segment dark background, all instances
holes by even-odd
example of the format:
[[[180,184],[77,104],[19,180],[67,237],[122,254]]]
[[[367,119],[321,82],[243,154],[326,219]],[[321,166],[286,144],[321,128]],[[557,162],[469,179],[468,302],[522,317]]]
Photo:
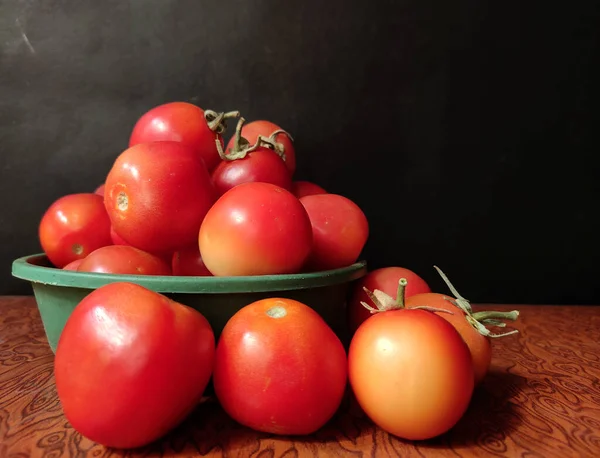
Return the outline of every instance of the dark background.
[[[143,112],[160,103],[184,99],[218,111],[240,109],[247,120],[267,118],[281,125],[295,135],[298,160],[297,179],[312,180],[359,203],[371,221],[371,236],[364,253],[372,268],[395,264],[412,268],[438,288],[442,285],[431,265],[442,267],[465,296],[475,302],[600,303],[596,264],[600,258],[596,156],[600,150],[596,115],[600,77],[597,65],[600,4],[597,0],[565,2],[468,0],[444,1],[306,1],[32,0],[0,0],[0,266],[0,294],[31,294],[30,285],[10,277],[10,264],[14,258],[40,251],[36,230],[43,211],[57,198],[66,193],[92,191],[103,180],[114,158],[126,147],[131,127]]]

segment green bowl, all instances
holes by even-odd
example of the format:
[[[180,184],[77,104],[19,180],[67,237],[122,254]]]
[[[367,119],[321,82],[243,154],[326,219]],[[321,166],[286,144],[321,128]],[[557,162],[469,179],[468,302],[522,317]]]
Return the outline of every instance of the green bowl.
[[[269,297],[278,297],[294,299],[307,304],[319,313],[347,346],[348,340],[345,306],[350,283],[364,276],[367,271],[366,262],[359,262],[347,267],[328,271],[283,275],[224,277],[157,276],[103,274],[70,271],[54,268],[44,254],[36,254],[16,259],[12,265],[12,276],[30,281],[50,347],[55,352],[59,338],[66,321],[77,304],[94,289],[113,282],[134,282],[151,290],[161,293],[202,313],[210,323],[217,339],[228,320],[241,308],[257,300]]]

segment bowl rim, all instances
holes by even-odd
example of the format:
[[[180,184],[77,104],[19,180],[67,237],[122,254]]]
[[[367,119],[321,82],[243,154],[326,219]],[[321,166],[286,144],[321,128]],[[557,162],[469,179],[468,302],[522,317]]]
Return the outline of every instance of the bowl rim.
[[[65,270],[33,264],[32,261],[48,261],[47,257],[43,252],[16,258],[12,264],[12,275],[17,278],[29,281],[34,284],[91,289],[95,289],[110,283],[119,282],[132,282],[158,292],[173,293],[205,293],[222,294],[256,292],[284,291],[315,288],[350,282],[363,277],[367,272],[366,261],[359,261],[347,267],[323,271],[292,274],[272,275],[220,277],[127,275],[81,272]]]

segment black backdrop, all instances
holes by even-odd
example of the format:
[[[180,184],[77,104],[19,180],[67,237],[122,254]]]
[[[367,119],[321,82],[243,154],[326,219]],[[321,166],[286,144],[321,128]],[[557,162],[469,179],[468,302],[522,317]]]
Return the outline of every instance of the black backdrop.
[[[364,253],[372,268],[395,264],[414,268],[437,288],[442,286],[431,265],[440,265],[468,299],[479,302],[600,303],[595,262],[600,260],[596,155],[600,147],[595,123],[600,76],[596,67],[600,3],[595,0],[572,2],[466,0],[446,1],[326,1],[62,0],[0,0],[0,237],[0,294],[30,294],[29,284],[9,277],[13,258],[39,251],[36,227],[45,208],[62,194],[92,190],[102,181],[116,155],[125,148],[132,125],[145,110],[166,101],[187,100],[215,110],[240,109],[247,119],[270,118],[295,135],[298,158],[297,179],[308,179],[356,201],[370,218],[371,236]]]

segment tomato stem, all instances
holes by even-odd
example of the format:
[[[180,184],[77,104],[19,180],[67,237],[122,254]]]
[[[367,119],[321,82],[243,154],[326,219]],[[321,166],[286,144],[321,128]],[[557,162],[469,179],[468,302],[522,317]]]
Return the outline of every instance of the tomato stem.
[[[408,283],[406,279],[404,278],[400,278],[398,284],[396,302],[398,308],[405,308],[405,289]]]
[[[218,134],[223,134],[226,129],[226,122],[228,119],[237,118],[241,115],[239,111],[222,112],[218,113],[212,110],[205,110],[204,113],[205,119],[210,130]]]

